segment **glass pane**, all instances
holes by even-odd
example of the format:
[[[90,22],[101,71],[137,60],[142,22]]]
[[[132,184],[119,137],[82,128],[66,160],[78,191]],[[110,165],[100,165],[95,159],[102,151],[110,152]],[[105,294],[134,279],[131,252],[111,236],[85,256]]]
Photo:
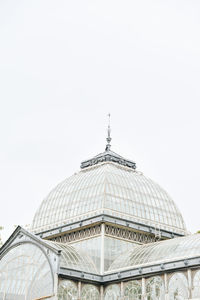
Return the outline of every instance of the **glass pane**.
[[[88,284],[82,287],[81,296],[81,300],[100,300],[100,296],[99,291],[96,286]]]
[[[113,261],[123,253],[126,252],[131,249],[134,249],[134,243],[113,238],[105,236],[104,247],[104,265],[105,271],[108,270]]]
[[[184,300],[188,299],[188,287],[187,280],[184,274],[180,273],[175,273],[171,278],[169,282],[169,300]]]
[[[120,300],[120,289],[119,285],[115,284],[111,285],[109,285],[106,289],[104,295],[104,300]]]
[[[193,298],[200,298],[200,271],[197,271],[194,276],[193,283],[193,287],[192,294]]]
[[[91,261],[95,264],[95,269],[96,267],[97,271],[100,271],[100,258],[101,252],[100,254],[101,244],[101,237],[95,237],[97,238],[92,238],[85,240],[84,240],[70,244],[78,251],[82,251],[86,253],[90,257]],[[93,272],[94,274],[94,269]]]
[[[148,280],[146,284],[146,288],[147,300],[165,300],[165,292],[163,280],[159,277],[153,277]]]
[[[62,280],[59,285],[58,290],[58,300],[78,300],[78,290],[77,285],[73,282],[69,280]]]
[[[124,300],[141,300],[142,298],[142,290],[141,283],[138,281],[131,281],[129,282],[125,285],[124,294],[125,295]]]

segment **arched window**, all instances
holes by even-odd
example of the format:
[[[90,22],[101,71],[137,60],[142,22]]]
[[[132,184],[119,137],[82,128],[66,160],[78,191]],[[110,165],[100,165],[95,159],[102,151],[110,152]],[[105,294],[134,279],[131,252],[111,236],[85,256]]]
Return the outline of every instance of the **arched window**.
[[[58,300],[77,300],[78,298],[78,292],[77,285],[73,282],[69,280],[64,280],[60,282],[58,290]]]
[[[193,283],[192,298],[200,298],[200,271],[197,271],[194,276]]]
[[[169,299],[172,300],[181,300],[188,299],[188,285],[187,280],[184,274],[180,273],[176,273],[170,278],[169,285],[169,289],[168,287],[169,293]]]
[[[151,278],[147,281],[146,288],[147,300],[164,300],[165,298],[165,292],[163,280],[159,277],[158,276]]]
[[[100,300],[100,296],[99,291],[96,286],[88,284],[87,284],[82,287],[81,296],[81,300]]]
[[[30,300],[49,296],[49,297],[53,295],[54,291],[53,286],[54,288],[53,276],[50,265],[46,255],[44,253],[37,245],[30,243],[23,243],[20,245],[18,245],[11,249],[4,255],[0,261],[0,299],[8,299],[12,300],[19,299],[25,299]]]
[[[120,298],[120,289],[119,285],[115,284],[111,285],[109,285],[106,289],[104,295],[104,300],[119,300]]]
[[[123,299],[128,300],[141,300],[142,298],[142,290],[141,283],[138,281],[132,281],[128,282],[125,286],[124,293],[125,298]]]

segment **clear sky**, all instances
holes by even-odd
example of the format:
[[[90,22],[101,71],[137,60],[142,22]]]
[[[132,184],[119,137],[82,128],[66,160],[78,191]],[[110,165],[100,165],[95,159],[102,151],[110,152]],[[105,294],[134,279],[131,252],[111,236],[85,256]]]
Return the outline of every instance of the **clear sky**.
[[[188,229],[195,233],[200,227],[199,213],[200,203],[200,142],[199,138],[200,116],[200,0],[186,0],[151,1],[147,0],[33,0],[0,0],[0,202],[0,225],[4,226],[3,240],[14,230],[14,225],[23,225],[30,224],[36,210],[42,200],[55,185],[78,170],[81,161],[104,151],[107,122],[107,113],[111,111],[112,141],[112,149],[118,153],[136,161],[139,170],[157,182],[168,191],[183,214]]]

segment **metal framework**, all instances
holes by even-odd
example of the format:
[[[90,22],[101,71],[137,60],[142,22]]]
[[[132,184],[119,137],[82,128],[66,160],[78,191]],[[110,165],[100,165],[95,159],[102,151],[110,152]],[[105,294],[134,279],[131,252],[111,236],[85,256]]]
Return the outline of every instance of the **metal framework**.
[[[2,248],[0,252],[1,267],[0,274],[0,291],[2,296],[3,290],[9,288],[5,284],[5,277],[4,273],[7,268],[2,263],[4,260],[6,265],[12,255],[12,249],[19,249],[18,254],[13,254],[16,260],[23,253],[23,248],[27,247],[24,252],[27,257],[33,246],[34,253],[44,253],[40,257],[45,259],[41,263],[44,273],[40,271],[40,275],[51,274],[45,271],[44,266],[48,261],[52,274],[58,274],[60,281],[58,292],[59,298],[64,300],[68,292],[75,293],[74,299],[80,299],[97,300],[99,296],[106,300],[110,299],[117,300],[120,296],[124,300],[140,299],[146,297],[153,297],[146,299],[159,300],[163,300],[163,294],[169,296],[169,299],[176,299],[176,294],[183,298],[180,299],[200,298],[200,236],[196,235],[144,245],[137,246],[138,251],[134,251],[135,255],[132,259],[135,261],[135,265],[130,266],[126,269],[110,270],[102,275],[98,274],[89,258],[84,253],[78,252],[72,247],[67,245],[51,241],[44,241],[37,237],[18,227],[12,236]],[[148,260],[146,255],[153,254],[156,248],[157,260]],[[37,296],[42,294],[45,289],[41,284],[41,290],[33,289]],[[24,293],[24,285],[18,285],[23,293]],[[47,292],[52,292],[53,285],[52,284]],[[19,272],[17,276],[24,276]],[[49,295],[48,299],[55,299]],[[176,254],[170,257],[171,252]],[[166,253],[168,253],[168,259],[166,259]],[[189,258],[188,252],[192,253]],[[69,284],[68,279],[73,284]],[[29,256],[33,257],[31,252]],[[14,270],[11,264],[11,270]],[[36,271],[42,269],[39,267]],[[28,275],[28,278],[34,278]],[[14,265],[17,269],[17,264]],[[30,267],[26,270],[31,270]],[[148,247],[149,249],[145,252]]]
[[[64,243],[68,243],[85,239],[90,237],[94,237],[100,235],[101,233],[101,225],[99,224],[95,226],[93,226],[79,230],[67,233],[50,239],[53,241]]]
[[[116,226],[111,226],[106,224],[105,227],[105,235],[111,236],[122,239],[124,240],[137,242],[141,244],[150,243],[157,241],[157,239],[158,239],[156,235],[145,234],[140,232],[132,231],[125,228],[121,228]]]
[[[48,230],[41,232],[35,234],[44,239],[50,239],[67,234],[71,234],[73,231],[76,236],[76,231],[80,231],[90,227],[96,226],[98,224],[105,223],[112,226],[125,229],[132,232],[138,232],[145,235],[150,235],[160,239],[166,239],[183,236],[183,234],[179,234],[148,225],[139,223],[129,220],[104,214],[101,214],[96,216],[88,218],[83,219],[79,221],[67,224],[68,225],[61,226]]]
[[[147,234],[131,230],[117,226],[112,226],[108,224],[105,224],[105,236],[109,236],[117,238],[128,241],[130,241],[142,244],[154,242],[158,240],[158,237],[154,234]],[[56,237],[50,237],[50,240],[57,242],[64,243],[69,243],[86,239],[97,236],[100,236],[101,232],[101,224],[85,228],[71,232],[60,235]]]
[[[68,178],[55,187],[43,201],[36,213],[33,222],[32,227],[33,233],[47,232],[53,228],[62,228],[71,223],[81,222],[85,219],[94,217],[98,215],[108,215],[112,217],[118,218],[137,223],[144,224],[157,230],[166,231],[180,234],[186,234],[185,224],[181,214],[176,205],[169,195],[156,183],[139,172],[115,162],[106,161],[90,167],[86,168]]]

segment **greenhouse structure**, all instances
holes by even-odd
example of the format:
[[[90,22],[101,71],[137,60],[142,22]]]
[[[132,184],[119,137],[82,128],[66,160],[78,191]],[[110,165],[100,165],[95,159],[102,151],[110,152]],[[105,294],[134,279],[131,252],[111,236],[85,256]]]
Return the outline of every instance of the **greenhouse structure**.
[[[174,202],[165,190],[156,183],[136,170],[135,162],[128,160],[112,151],[110,144],[111,140],[109,127],[106,148],[104,152],[90,159],[83,161],[79,172],[66,179],[55,187],[42,202],[34,217],[30,230],[26,230],[18,226],[0,250],[0,300],[37,300],[41,299],[76,300],[167,300],[200,299],[200,234],[188,234],[182,215]]]

